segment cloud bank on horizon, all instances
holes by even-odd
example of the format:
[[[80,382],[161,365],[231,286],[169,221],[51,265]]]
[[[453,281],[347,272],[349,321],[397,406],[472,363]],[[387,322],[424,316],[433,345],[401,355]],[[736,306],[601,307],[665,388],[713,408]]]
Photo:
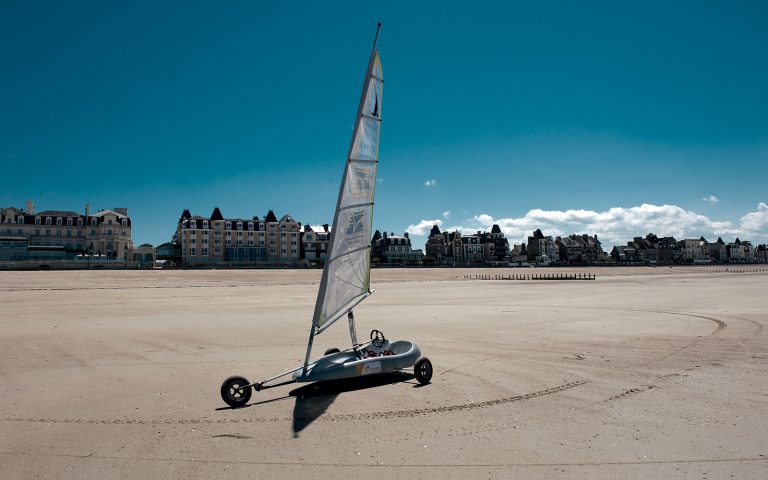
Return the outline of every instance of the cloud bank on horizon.
[[[590,210],[574,209],[565,211],[533,209],[520,218],[494,218],[487,214],[479,214],[458,225],[444,227],[445,222],[440,219],[424,219],[407,227],[406,232],[413,236],[426,236],[434,224],[448,231],[458,230],[463,234],[473,234],[479,230],[486,231],[494,224],[498,225],[511,243],[522,243],[538,227],[545,235],[560,236],[587,233],[591,235],[596,234],[605,247],[624,244],[636,236],[652,233],[662,236],[672,236],[677,239],[705,237],[710,241],[723,236],[725,241],[731,241],[736,237],[751,241],[755,244],[768,241],[768,204],[760,201],[756,211],[745,214],[738,222],[712,220],[708,217],[675,205],[664,205],[644,204],[630,208],[616,207],[600,212]]]

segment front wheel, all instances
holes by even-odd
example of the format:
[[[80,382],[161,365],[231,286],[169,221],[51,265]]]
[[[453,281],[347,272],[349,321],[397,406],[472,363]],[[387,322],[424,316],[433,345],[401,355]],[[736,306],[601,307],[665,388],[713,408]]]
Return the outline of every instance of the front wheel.
[[[243,377],[239,376],[233,376],[226,379],[221,386],[221,394],[223,401],[233,408],[238,408],[244,406],[250,400],[252,393],[252,387],[243,388],[244,385],[249,385],[249,381]]]
[[[418,382],[423,385],[430,383],[432,376],[433,372],[433,368],[430,360],[426,357],[421,357],[416,363],[414,367],[414,373]]]

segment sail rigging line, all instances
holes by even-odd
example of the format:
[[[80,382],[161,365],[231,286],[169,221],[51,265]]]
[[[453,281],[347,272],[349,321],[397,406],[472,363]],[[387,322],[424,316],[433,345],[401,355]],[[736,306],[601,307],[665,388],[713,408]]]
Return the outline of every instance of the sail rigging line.
[[[361,118],[365,118],[370,120],[374,120],[380,122],[384,121],[383,120],[382,118],[368,114],[363,113]]]
[[[352,163],[363,163],[374,164],[378,163],[378,160],[372,159],[349,159],[349,162]]]
[[[329,263],[332,261],[336,261],[337,259],[342,258],[351,254],[361,251],[362,250],[369,249],[371,248],[370,244],[365,246],[356,248],[343,253],[338,255],[339,256],[334,257],[330,260],[327,262]]]

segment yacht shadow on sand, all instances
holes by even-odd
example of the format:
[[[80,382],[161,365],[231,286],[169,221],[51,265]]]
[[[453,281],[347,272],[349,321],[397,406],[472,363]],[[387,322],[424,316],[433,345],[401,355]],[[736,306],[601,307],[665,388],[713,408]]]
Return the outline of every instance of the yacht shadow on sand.
[[[359,377],[348,379],[318,382],[309,384],[290,391],[288,395],[296,398],[293,413],[293,429],[294,437],[323,414],[331,404],[335,401],[336,397],[342,393],[406,382],[415,378],[412,373],[400,372],[395,372],[364,377]]]

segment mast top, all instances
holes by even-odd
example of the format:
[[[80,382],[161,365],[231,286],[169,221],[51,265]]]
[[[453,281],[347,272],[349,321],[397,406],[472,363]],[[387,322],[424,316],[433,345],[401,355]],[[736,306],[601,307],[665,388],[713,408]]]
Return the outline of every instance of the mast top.
[[[375,37],[373,44],[372,51],[375,51],[377,47],[377,45],[378,39],[382,24],[380,23],[382,22],[378,22]]]

